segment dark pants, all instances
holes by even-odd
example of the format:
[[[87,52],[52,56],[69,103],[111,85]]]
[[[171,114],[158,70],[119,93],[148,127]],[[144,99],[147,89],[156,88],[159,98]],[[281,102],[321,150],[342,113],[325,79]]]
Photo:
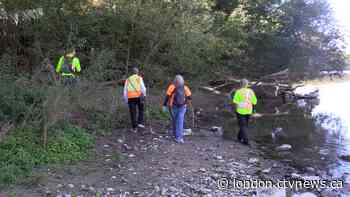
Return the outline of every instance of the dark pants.
[[[138,124],[144,124],[144,104],[141,98],[130,98],[132,99],[128,99],[128,103],[131,119],[131,121],[133,129],[136,129]],[[138,117],[136,117],[137,115],[137,107],[138,109]],[[136,120],[137,118],[137,122]]]
[[[78,79],[76,77],[70,76],[62,76],[62,81],[64,86],[70,88],[75,87],[76,83],[77,85]]]
[[[237,118],[238,122],[239,130],[237,138],[239,141],[245,144],[248,144],[249,142],[247,134],[248,125],[249,121],[250,115],[242,115],[237,113]]]

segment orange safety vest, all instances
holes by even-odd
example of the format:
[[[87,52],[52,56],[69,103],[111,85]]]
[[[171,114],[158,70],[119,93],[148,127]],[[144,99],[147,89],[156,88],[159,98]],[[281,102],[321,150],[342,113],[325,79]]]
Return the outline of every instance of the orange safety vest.
[[[139,76],[135,74],[131,76],[126,80],[127,90],[127,94],[128,98],[137,98],[141,96],[142,95],[141,88],[141,82],[142,78]]]
[[[174,93],[176,88],[174,84],[171,84],[168,88],[166,93],[167,95],[168,96],[169,96],[168,106],[171,107],[173,106],[174,100]],[[189,88],[187,88],[189,87],[185,85],[184,89],[185,91],[185,96],[187,97],[191,96],[192,93],[191,92]]]

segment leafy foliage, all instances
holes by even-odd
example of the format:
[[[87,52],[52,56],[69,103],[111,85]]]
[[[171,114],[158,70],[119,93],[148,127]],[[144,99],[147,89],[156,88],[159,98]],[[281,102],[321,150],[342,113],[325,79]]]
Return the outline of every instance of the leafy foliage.
[[[88,157],[88,152],[93,143],[93,138],[82,129],[67,124],[65,127],[61,128],[57,127],[52,129],[53,135],[49,136],[49,141],[47,149],[42,148],[40,141],[41,139],[40,132],[34,128],[18,128],[12,132],[4,141],[0,143],[0,186],[2,186],[20,181],[21,179],[29,176],[34,167],[46,164],[57,164],[82,160]]]
[[[344,50],[340,45],[342,37],[332,18],[332,13],[326,0],[317,1],[297,0],[284,1],[280,0],[186,0],[174,1],[170,0],[152,1],[121,0],[103,1],[80,0],[76,1],[61,0],[47,1],[42,0],[38,1],[28,0],[24,1],[3,1],[1,5],[8,15],[18,14],[19,19],[16,32],[19,38],[13,46],[17,47],[18,55],[31,60],[26,64],[37,65],[45,57],[49,57],[56,62],[58,57],[63,53],[63,49],[70,47],[77,47],[83,64],[84,76],[94,80],[107,80],[124,78],[128,71],[130,66],[136,63],[148,72],[163,76],[178,73],[182,73],[195,78],[216,71],[222,71],[224,66],[234,72],[257,77],[261,74],[273,72],[288,67],[301,74],[316,73],[311,71],[323,69],[342,69],[344,62]],[[161,83],[162,79],[155,79],[157,83]]]
[[[36,108],[40,108],[40,104],[42,103],[44,97],[43,93],[40,89],[36,89],[24,88],[17,85],[11,82],[5,81],[1,81],[0,86],[0,122],[5,121],[9,121],[20,122],[29,113],[33,113],[32,109]]]

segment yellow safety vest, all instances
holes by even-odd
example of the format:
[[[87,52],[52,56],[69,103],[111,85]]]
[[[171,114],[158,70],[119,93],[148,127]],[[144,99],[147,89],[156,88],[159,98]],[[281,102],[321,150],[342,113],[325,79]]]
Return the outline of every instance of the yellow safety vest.
[[[236,91],[233,99],[233,103],[235,103],[237,107],[236,108],[236,112],[240,114],[245,115],[252,114],[253,109],[253,105],[256,105],[257,103],[257,99],[254,92],[251,89],[247,88],[242,88]]]
[[[141,96],[142,95],[141,88],[141,82],[142,78],[139,76],[135,74],[128,78],[126,82],[127,84],[127,89],[128,93],[127,94],[128,98],[137,98]]]

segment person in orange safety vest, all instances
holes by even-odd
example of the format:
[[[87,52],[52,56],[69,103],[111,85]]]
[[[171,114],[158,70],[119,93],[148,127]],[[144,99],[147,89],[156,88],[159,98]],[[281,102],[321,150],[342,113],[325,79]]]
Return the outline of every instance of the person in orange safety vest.
[[[131,75],[126,81],[125,79],[123,95],[125,103],[129,104],[128,105],[131,119],[132,129],[132,131],[135,132],[137,131],[137,128],[145,128],[144,123],[144,100],[146,96],[146,88],[144,84],[143,79],[139,74],[139,72],[138,68],[134,67],[133,70],[133,75]],[[137,108],[138,110],[138,117],[137,114]]]

